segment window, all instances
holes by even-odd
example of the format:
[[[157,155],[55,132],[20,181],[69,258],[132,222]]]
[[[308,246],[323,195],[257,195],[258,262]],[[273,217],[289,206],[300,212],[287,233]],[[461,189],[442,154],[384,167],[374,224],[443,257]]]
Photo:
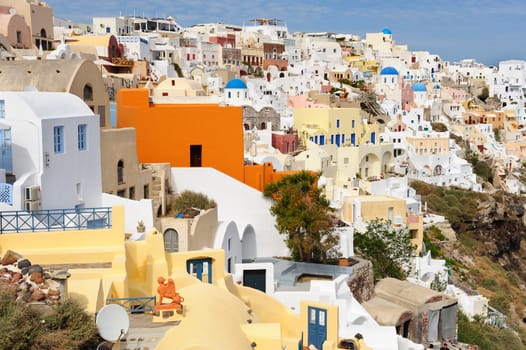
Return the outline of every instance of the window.
[[[149,185],[147,184],[148,185],[144,185],[143,190],[143,197],[144,199],[148,199],[149,197]]]
[[[85,124],[79,124],[78,127],[78,150],[81,151],[87,150],[87,125]]]
[[[87,83],[84,87],[83,92],[83,97],[84,101],[92,101],[93,99],[93,91],[92,87],[88,84]]]
[[[133,186],[129,188],[129,199],[130,199],[134,200],[135,198],[135,187]]]
[[[20,44],[22,43],[22,35],[21,31],[16,31],[16,35],[17,43]]]
[[[338,118],[336,121],[336,128],[340,128],[340,121]]]
[[[62,126],[55,126],[54,129],[54,153],[64,153],[64,127]]]
[[[5,119],[5,100],[0,100],[0,119]]]
[[[355,128],[355,120],[352,120],[351,123],[351,127],[354,128]]]
[[[117,167],[117,179],[118,184],[123,184],[124,182],[124,174],[123,176],[124,169],[124,165],[122,160],[119,160]]]

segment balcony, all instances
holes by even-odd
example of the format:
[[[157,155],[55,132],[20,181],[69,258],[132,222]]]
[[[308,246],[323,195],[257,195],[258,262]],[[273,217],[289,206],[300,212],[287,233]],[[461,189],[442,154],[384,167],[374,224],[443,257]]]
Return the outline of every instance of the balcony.
[[[0,233],[35,232],[77,230],[108,229],[112,227],[112,210],[108,207],[100,208],[64,209],[23,211],[6,211],[0,212]]]

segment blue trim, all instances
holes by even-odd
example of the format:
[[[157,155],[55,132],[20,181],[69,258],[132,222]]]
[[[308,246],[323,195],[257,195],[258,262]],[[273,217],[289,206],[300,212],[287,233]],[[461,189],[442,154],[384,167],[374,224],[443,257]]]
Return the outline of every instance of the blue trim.
[[[133,314],[140,313],[144,313],[148,312],[153,313],[156,305],[156,296],[149,297],[145,297],[123,298],[110,298],[106,299],[106,304],[117,304],[125,308],[128,312]]]
[[[54,153],[64,153],[64,126],[55,126],[54,129]]]
[[[0,233],[15,232],[31,232],[54,231],[97,229],[108,229],[112,227],[112,212],[110,207],[103,207],[99,208],[64,209],[44,210],[22,211],[0,211]]]
[[[200,280],[203,281],[203,267],[206,262],[208,265],[208,272],[207,270],[208,276],[208,283],[212,283],[212,259],[210,258],[198,258],[196,259],[189,259],[186,264],[188,273],[193,274],[195,273],[195,277]]]
[[[13,201],[13,185],[6,183],[0,183],[0,203],[5,203],[11,205],[12,205]]]
[[[312,344],[318,349],[322,349],[323,344],[327,338],[327,310],[325,309],[309,306],[307,315],[308,319],[308,345]]]

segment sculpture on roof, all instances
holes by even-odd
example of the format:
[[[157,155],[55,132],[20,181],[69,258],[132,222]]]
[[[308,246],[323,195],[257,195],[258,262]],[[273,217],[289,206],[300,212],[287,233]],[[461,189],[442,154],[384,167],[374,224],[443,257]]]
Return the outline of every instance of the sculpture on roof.
[[[156,308],[166,310],[175,309],[178,313],[182,313],[183,309],[182,301],[184,303],[184,298],[177,293],[173,279],[169,278],[167,281],[164,277],[160,276],[157,280],[159,284],[157,290],[159,297]]]

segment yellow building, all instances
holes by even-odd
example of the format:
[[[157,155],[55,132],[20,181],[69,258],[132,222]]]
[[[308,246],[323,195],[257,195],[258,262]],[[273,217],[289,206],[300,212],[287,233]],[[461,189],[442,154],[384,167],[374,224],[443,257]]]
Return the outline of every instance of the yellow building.
[[[61,227],[36,225],[41,229],[50,229],[45,232],[3,233],[0,237],[0,256],[4,256],[8,250],[16,252],[36,264],[46,265],[51,268],[59,263],[61,269],[69,265],[75,267],[69,269],[70,276],[66,283],[67,296],[78,299],[88,312],[95,313],[105,305],[108,299],[123,298],[152,298],[157,295],[158,277],[170,278],[174,281],[177,291],[183,298],[184,313],[174,314],[165,318],[161,315],[152,317],[151,322],[177,321],[166,324],[168,328],[165,333],[153,333],[157,338],[151,348],[159,350],[170,349],[219,349],[244,350],[254,348],[265,350],[302,348],[313,343],[318,349],[336,350],[338,342],[338,306],[306,301],[301,301],[298,314],[262,291],[234,283],[232,275],[225,273],[225,252],[221,249],[198,250],[174,253],[165,251],[163,235],[154,229],[146,234],[144,241],[125,241],[124,208],[117,206],[112,208],[99,208],[105,215],[98,228],[72,227],[63,220]],[[120,348],[137,344],[137,339],[120,339]],[[82,219],[73,212],[63,218]],[[0,218],[4,225],[8,213],[4,212]],[[141,330],[147,334],[147,324],[141,326]],[[150,336],[142,342],[152,341]],[[12,215],[34,215],[29,213]]]
[[[337,149],[336,161],[337,165],[336,176],[336,184],[344,188],[351,187],[352,180],[355,178],[360,178],[365,180],[383,178],[385,173],[390,170],[390,164],[393,158],[393,143],[381,143],[379,144],[362,144],[356,147],[341,147]]]
[[[362,120],[359,107],[353,107],[349,108],[300,108],[294,109],[294,128],[298,130],[298,134],[303,140],[307,139],[319,145],[332,144],[338,146],[368,144],[376,144],[378,140],[379,125],[375,124],[370,124],[366,123]]]
[[[342,220],[356,224],[364,224],[377,218],[391,221],[393,226],[407,226],[412,242],[416,247],[417,252],[421,252],[423,239],[423,219],[421,215],[417,215],[407,212],[406,201],[403,199],[382,195],[363,195],[352,197],[345,197],[342,206]]]
[[[407,136],[406,141],[409,148],[414,151],[416,155],[448,155],[449,151],[449,137],[444,133],[431,133],[421,137],[417,137]]]

